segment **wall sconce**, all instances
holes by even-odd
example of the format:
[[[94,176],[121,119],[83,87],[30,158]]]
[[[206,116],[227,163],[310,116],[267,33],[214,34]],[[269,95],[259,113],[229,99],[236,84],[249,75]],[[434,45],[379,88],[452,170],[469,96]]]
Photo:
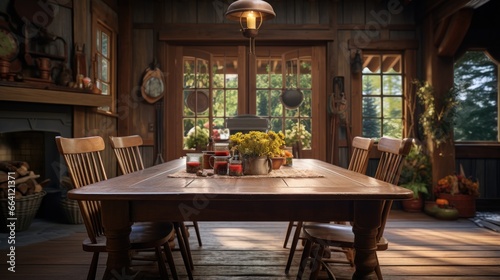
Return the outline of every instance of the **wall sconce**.
[[[352,61],[351,62],[351,71],[354,75],[355,74],[361,73],[363,65],[363,64],[359,50],[357,50],[355,55]]]
[[[230,4],[225,14],[227,19],[240,22],[241,30],[244,36],[250,39],[250,52],[251,54],[255,52],[255,38],[258,34],[258,31],[264,20],[273,19],[276,15],[271,5],[265,1],[259,0],[238,0]]]

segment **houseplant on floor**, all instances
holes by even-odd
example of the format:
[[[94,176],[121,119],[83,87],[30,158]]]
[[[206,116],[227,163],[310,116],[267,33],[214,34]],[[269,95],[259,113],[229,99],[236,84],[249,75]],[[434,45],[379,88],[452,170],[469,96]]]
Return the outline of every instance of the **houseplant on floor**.
[[[425,153],[421,144],[414,141],[412,148],[410,152],[403,162],[399,183],[399,185],[413,191],[414,195],[413,199],[402,201],[403,209],[409,212],[418,212],[422,211],[424,198],[429,192],[429,186],[431,185],[432,171],[430,160],[427,154]]]

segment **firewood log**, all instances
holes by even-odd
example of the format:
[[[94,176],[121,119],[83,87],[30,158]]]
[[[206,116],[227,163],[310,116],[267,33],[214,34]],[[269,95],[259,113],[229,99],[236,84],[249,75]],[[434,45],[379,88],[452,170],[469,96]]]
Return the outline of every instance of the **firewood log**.
[[[34,189],[34,193],[38,193],[42,191],[43,189],[42,185],[40,184],[36,184]]]
[[[5,161],[0,161],[0,170],[7,172],[15,172],[17,169],[17,167],[16,167],[9,162]]]
[[[30,185],[26,182],[22,182],[24,183],[21,183],[16,186],[16,190],[22,194],[23,195],[27,195],[29,188],[30,190]]]
[[[25,176],[29,174],[29,171],[25,165],[20,166],[19,169],[18,167],[16,171],[21,175],[19,176]]]

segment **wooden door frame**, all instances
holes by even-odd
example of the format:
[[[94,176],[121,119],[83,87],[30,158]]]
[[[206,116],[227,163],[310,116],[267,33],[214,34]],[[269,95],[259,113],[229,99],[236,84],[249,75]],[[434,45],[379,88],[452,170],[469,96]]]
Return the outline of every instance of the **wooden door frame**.
[[[164,125],[165,137],[165,146],[164,157],[167,161],[184,156],[184,152],[182,148],[183,142],[181,137],[172,137],[172,135],[182,135],[183,131],[182,123],[179,122],[179,116],[182,116],[182,106],[178,106],[182,101],[182,96],[177,93],[183,90],[182,84],[177,81],[182,81],[183,57],[183,48],[185,47],[180,44],[172,45],[165,43],[163,49],[167,55],[159,56],[164,60],[161,64],[167,66],[167,75],[166,79],[167,91],[164,98],[164,112],[165,121]],[[303,157],[320,159],[326,161],[326,149],[327,133],[325,133],[327,125],[327,97],[326,90],[327,86],[326,73],[326,46],[319,46],[315,44],[310,46],[293,46],[299,48],[310,47],[312,50],[312,61],[313,65],[312,74],[312,86],[313,90],[312,103],[312,130],[314,134],[311,145],[314,149],[310,150],[306,150],[302,153]],[[255,76],[256,70],[255,63],[255,59],[249,59],[248,54],[248,48],[245,46],[237,46],[238,60],[242,67],[238,67],[240,72],[238,91],[245,93],[239,94],[238,107],[238,114],[254,114],[256,111],[256,104],[248,100],[255,100],[255,78],[249,78]],[[211,46],[200,46],[201,49],[211,49]],[[258,46],[257,51],[266,46]],[[268,46],[271,48],[280,48],[282,47]],[[281,46],[284,48],[290,48],[290,46]]]

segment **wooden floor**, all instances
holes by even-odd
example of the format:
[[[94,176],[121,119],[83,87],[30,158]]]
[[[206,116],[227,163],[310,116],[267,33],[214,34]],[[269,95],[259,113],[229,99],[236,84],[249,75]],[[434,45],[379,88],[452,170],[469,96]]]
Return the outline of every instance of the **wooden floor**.
[[[500,233],[479,226],[467,219],[460,219],[456,221],[440,221],[420,213],[415,214],[393,210],[386,231],[386,236],[390,242],[389,250],[378,253],[384,279],[500,279]],[[190,241],[195,267],[194,271],[195,279],[295,279],[300,251],[296,254],[295,264],[288,276],[284,272],[288,250],[282,247],[287,223],[200,222],[203,246],[199,247],[192,229]],[[1,234],[0,279],[27,279],[48,280],[63,279],[74,280],[85,279],[91,255],[81,250],[81,240],[86,236],[83,225],[64,225],[36,220],[28,231],[16,233],[16,273],[7,272],[6,257],[7,253],[6,234]],[[348,265],[335,265],[337,279],[350,279],[353,271]],[[179,252],[174,252],[180,279],[187,279]],[[98,272],[98,279],[102,276],[106,255],[102,255]]]

